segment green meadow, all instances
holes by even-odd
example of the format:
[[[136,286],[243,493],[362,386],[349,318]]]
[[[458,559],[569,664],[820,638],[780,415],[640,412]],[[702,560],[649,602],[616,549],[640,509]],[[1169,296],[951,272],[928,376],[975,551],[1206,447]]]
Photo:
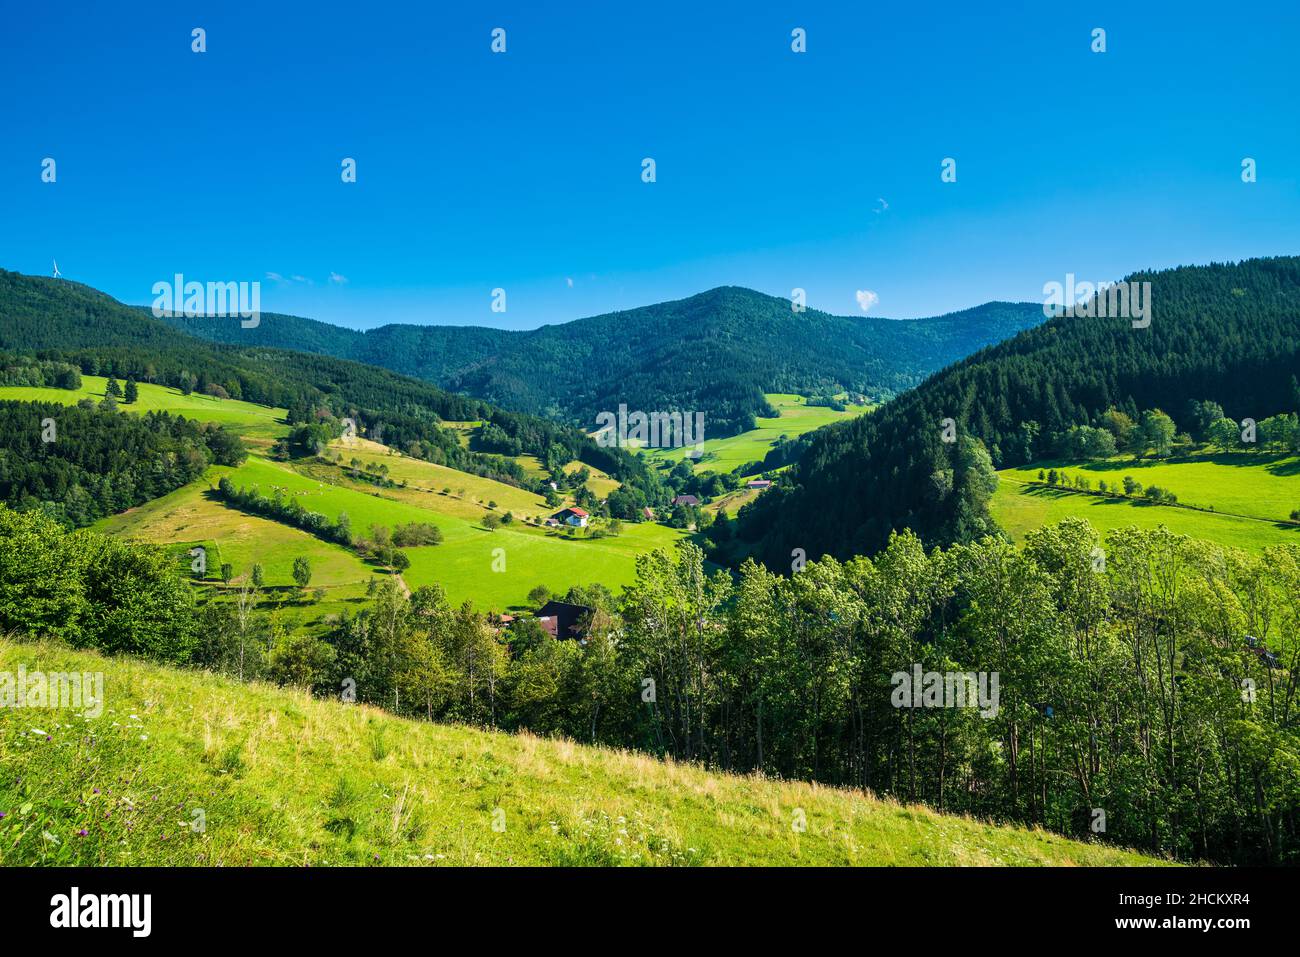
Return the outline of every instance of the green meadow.
[[[993,825],[830,787],[711,772],[703,767],[554,739],[401,719],[367,706],[313,698],[304,692],[75,650],[56,643],[20,644],[0,638],[0,669],[103,673],[102,710],[0,708],[0,865],[149,866],[731,865],[868,866],[1036,865],[1133,866],[1164,863],[1129,851],[1066,839],[1043,831]]]
[[[254,563],[262,564],[268,593],[286,596],[293,586],[292,568],[295,557],[308,557],[312,567],[311,589],[323,588],[326,596],[319,602],[302,608],[304,616],[313,619],[338,612],[363,598],[369,577],[386,572],[371,566],[351,550],[321,540],[301,530],[271,520],[231,510],[207,496],[209,482],[213,487],[221,476],[235,470],[214,465],[202,479],[137,508],[98,522],[95,529],[145,541],[176,546],[179,554],[198,544],[207,550],[207,581],[217,588],[222,563],[231,563],[235,577],[248,573]]]
[[[252,439],[273,439],[289,433],[284,419],[287,411],[232,399],[223,399],[195,393],[186,396],[178,389],[141,382],[138,400],[130,405],[119,402],[119,408],[128,412],[164,411],[199,421],[217,423]],[[99,401],[104,398],[108,378],[83,374],[81,390],[28,387],[0,387],[0,400],[55,402],[72,406],[82,399],[89,398]]]
[[[742,488],[718,497],[704,508],[712,511],[716,514],[725,514],[732,518],[745,505],[757,498],[762,490]]]
[[[486,506],[489,502],[497,502],[497,511],[534,516],[552,514],[556,509],[547,508],[543,496],[491,479],[479,477],[444,466],[405,456],[396,450],[364,439],[340,440],[331,443],[331,449],[343,456],[340,464],[348,465],[354,457],[362,464],[381,465],[388,467],[387,477],[396,482],[405,482],[409,490],[440,493],[447,488],[459,498],[462,490],[466,501],[472,505]],[[591,474],[585,486],[600,499],[606,497],[621,484],[601,470],[574,459],[562,468],[569,473],[585,467]],[[540,463],[533,456],[516,456],[530,476],[543,477],[544,471]],[[571,497],[567,497],[564,502],[571,503]]]
[[[404,549],[412,563],[402,576],[412,588],[436,582],[442,585],[453,600],[472,599],[480,609],[527,608],[526,594],[539,583],[562,595],[572,585],[603,584],[615,593],[635,580],[636,556],[659,548],[671,549],[687,534],[653,523],[625,523],[621,535],[597,539],[569,538],[565,532],[512,525],[489,531],[474,525],[443,531],[447,537],[442,544]]]
[[[702,445],[706,460],[696,464],[696,472],[730,472],[751,462],[761,461],[781,437],[793,438],[818,428],[870,412],[870,406],[851,406],[843,413],[822,406],[808,406],[806,397],[790,394],[766,394],[766,399],[781,413],[776,418],[759,418],[755,429],[730,437],[706,440]],[[647,449],[642,452],[652,461],[676,464],[684,458],[688,448]],[[705,435],[709,425],[705,421]]]
[[[347,549],[286,525],[224,506],[209,493],[223,474],[239,485],[258,486],[265,495],[277,489],[301,500],[305,507],[334,519],[346,511],[356,534],[367,535],[370,528],[415,522],[436,524],[444,535],[442,544],[407,549],[412,564],[403,577],[411,588],[439,582],[454,602],[471,601],[483,610],[525,607],[527,592],[540,583],[561,594],[572,585],[600,582],[615,590],[634,580],[636,555],[660,547],[672,547],[687,535],[655,524],[625,524],[621,535],[595,539],[524,523],[525,516],[537,523],[552,512],[541,496],[513,486],[405,456],[385,446],[362,439],[332,443],[332,450],[342,455],[342,464],[383,465],[396,487],[383,488],[350,477],[347,470],[319,460],[280,464],[254,454],[239,468],[211,467],[202,479],[137,508],[101,521],[97,527],[115,534],[176,547],[179,562],[187,549],[200,544],[207,550],[208,584],[218,589],[221,564],[230,563],[237,577],[258,563],[263,566],[267,597],[315,621],[363,600],[368,579],[389,572]],[[195,394],[145,383],[140,385],[138,402],[120,407],[129,412],[161,410],[231,427],[257,446],[287,433],[283,410]],[[107,378],[84,375],[82,389],[0,387],[0,399],[55,401],[71,405],[83,398],[103,399]],[[325,590],[319,601],[293,597],[292,561],[307,556],[312,566],[311,588]],[[598,494],[607,494],[618,482],[594,469],[588,485]],[[517,521],[492,531],[484,523],[485,516],[510,512]],[[454,423],[466,441],[478,423]]]
[[[513,512],[516,516],[527,515],[532,516],[547,515],[556,510],[548,508],[542,496],[507,484],[401,454],[387,447],[363,440],[340,440],[331,443],[331,450],[342,455],[341,465],[348,465],[354,458],[364,465],[386,466],[388,478],[395,482],[405,482],[408,495],[402,496],[402,489],[385,489],[383,494],[396,497],[413,504],[424,504],[437,511],[480,520],[491,502],[495,502],[497,513]]]
[[[414,522],[437,525],[444,537],[442,544],[405,549],[412,564],[402,576],[410,587],[438,582],[453,602],[471,601],[481,610],[525,607],[528,591],[543,582],[559,593],[576,584],[602,583],[614,590],[634,580],[636,555],[659,547],[671,547],[687,534],[655,524],[625,524],[621,535],[595,539],[517,522],[491,530],[482,522],[489,510],[474,504],[475,517],[464,517],[464,499],[420,490],[381,489],[366,485],[336,484],[254,455],[237,469],[212,468],[204,479],[151,503],[100,523],[104,529],[135,538],[170,544],[215,541],[223,559],[243,568],[234,556],[265,565],[268,584],[288,586],[293,558],[300,554],[335,569],[333,584],[344,586],[341,600],[348,600],[374,574],[383,573],[348,550],[270,520],[250,516],[211,498],[206,491],[225,473],[236,486],[258,487],[265,496],[279,491],[335,521],[346,512],[355,534],[366,535],[373,524],[387,527]],[[468,490],[472,482],[504,488],[501,484],[456,472]],[[331,477],[342,478],[338,468],[321,466]]]
[[[1127,457],[1080,463],[1053,461],[999,472],[1001,482],[993,501],[993,513],[1001,525],[1017,540],[1028,530],[1072,516],[1085,517],[1102,532],[1128,525],[1143,527],[1166,526],[1175,532],[1255,552],[1268,545],[1300,541],[1300,527],[1288,523],[1290,512],[1300,506],[1300,457],[1249,453],[1196,454],[1171,461],[1137,460]],[[1121,498],[1111,498],[1036,485],[1039,468],[1087,477],[1095,491],[1100,480],[1119,487],[1127,475],[1146,486],[1156,485],[1173,492],[1184,507],[1157,505]]]

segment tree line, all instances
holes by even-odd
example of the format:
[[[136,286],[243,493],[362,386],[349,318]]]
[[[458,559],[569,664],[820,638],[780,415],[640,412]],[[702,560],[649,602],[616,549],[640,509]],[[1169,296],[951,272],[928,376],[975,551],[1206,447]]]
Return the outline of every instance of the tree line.
[[[42,509],[69,526],[82,526],[159,497],[198,478],[210,464],[239,465],[246,455],[241,439],[218,426],[201,424],[162,411],[131,416],[98,406],[90,399],[70,407],[55,403],[0,401],[0,501],[21,509]]]
[[[1300,546],[1273,546],[1259,558],[1159,530],[1120,529],[1101,541],[1088,523],[1074,519],[1030,533],[1021,549],[995,537],[930,551],[911,533],[896,534],[876,557],[809,562],[782,576],[748,561],[736,576],[709,572],[694,546],[640,557],[637,581],[616,598],[603,588],[575,589],[566,599],[590,606],[585,641],[554,640],[529,618],[506,625],[465,605],[453,608],[436,585],[405,595],[392,578],[372,581],[369,604],[317,635],[289,632],[280,621],[224,599],[194,605],[180,585],[177,567],[153,548],[67,532],[41,515],[0,511],[0,628],[311,687],[323,696],[370,702],[407,716],[553,734],[700,762],[712,767],[843,785],[995,820],[1029,824],[1187,859],[1237,863],[1295,863],[1300,857],[1300,696]]]

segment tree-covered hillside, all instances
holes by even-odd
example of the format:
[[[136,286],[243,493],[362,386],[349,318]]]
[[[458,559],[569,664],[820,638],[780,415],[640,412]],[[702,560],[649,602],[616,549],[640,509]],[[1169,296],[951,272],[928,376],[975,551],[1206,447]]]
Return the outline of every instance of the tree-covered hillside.
[[[960,540],[990,529],[982,507],[991,491],[991,468],[1024,463],[1056,449],[1070,426],[1106,427],[1111,409],[1135,423],[1145,410],[1164,410],[1180,431],[1195,427],[1184,411],[1192,400],[1216,401],[1233,419],[1266,418],[1298,407],[1294,375],[1300,370],[1300,258],[1284,257],[1135,274],[1130,282],[1151,281],[1152,318],[1148,328],[1135,328],[1129,319],[1060,317],[965,359],[870,416],[817,434],[781,487],[773,489],[740,513],[739,532],[773,568],[789,567],[792,550],[802,548],[808,556],[868,554],[883,546],[892,530],[910,527],[931,542]],[[944,419],[954,419],[955,431],[944,436]]]
[[[624,450],[602,448],[579,430],[536,416],[503,410],[487,402],[447,392],[428,383],[359,361],[251,344],[220,344],[197,338],[81,284],[0,270],[0,364],[6,382],[34,382],[30,354],[38,354],[48,371],[56,367],[50,363],[72,365],[85,374],[110,376],[289,409],[289,424],[314,428],[350,417],[364,434],[378,428],[388,442],[408,452],[415,442],[421,457],[462,469],[514,479],[498,454],[530,453],[547,462],[581,460],[637,488],[643,505],[665,499],[666,492],[642,461]],[[453,432],[439,427],[443,421],[480,421],[488,424],[488,445],[465,452]],[[236,320],[213,320],[243,331]],[[39,372],[42,381],[56,373]]]
[[[110,514],[134,507],[182,486],[200,476],[209,464],[238,465],[245,455],[239,438],[218,427],[202,425],[164,413],[150,412],[142,416],[126,415],[93,404],[68,406],[51,403],[0,401],[0,502],[27,510],[39,508],[73,526],[85,525]]]
[[[167,321],[189,332],[220,341],[284,347],[344,356],[407,373],[515,410],[561,418],[591,430],[597,414],[625,403],[630,409],[704,411],[707,435],[721,437],[754,428],[754,417],[772,414],[762,394],[773,392],[835,393],[846,389],[879,400],[905,390],[951,362],[1042,321],[1041,306],[1027,303],[991,303],[941,317],[901,322],[873,316],[841,317],[813,310],[795,313],[790,301],[735,287],[721,287],[692,297],[521,332],[472,327],[389,325],[361,333],[295,317],[264,315],[258,328],[247,330],[225,320],[175,318]]]

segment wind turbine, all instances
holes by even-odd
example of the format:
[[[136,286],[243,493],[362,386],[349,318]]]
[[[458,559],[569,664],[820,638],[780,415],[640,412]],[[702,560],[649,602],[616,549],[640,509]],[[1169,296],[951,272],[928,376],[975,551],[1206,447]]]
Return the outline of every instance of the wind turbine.
[[[57,260],[53,260],[53,278],[61,278],[61,274],[58,268],[57,264]]]

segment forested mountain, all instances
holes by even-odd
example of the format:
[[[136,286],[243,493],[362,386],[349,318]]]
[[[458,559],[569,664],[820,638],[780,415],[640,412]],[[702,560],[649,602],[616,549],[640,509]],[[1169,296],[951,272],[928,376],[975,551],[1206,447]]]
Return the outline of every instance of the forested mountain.
[[[70,526],[81,526],[161,496],[199,477],[209,464],[237,465],[245,455],[239,438],[214,425],[201,425],[166,413],[150,412],[142,416],[120,414],[110,408],[99,408],[88,399],[86,406],[36,402],[0,402],[0,502],[22,509],[41,509]]]
[[[82,284],[0,270],[0,367],[5,353],[37,355],[52,370],[58,362],[76,366],[84,374],[100,374],[218,395],[288,409],[290,425],[317,426],[323,421],[335,428],[343,417],[353,418],[364,433],[378,428],[389,443],[438,463],[511,480],[510,465],[497,452],[528,452],[551,464],[580,459],[630,484],[646,504],[665,499],[666,490],[638,457],[620,449],[602,448],[580,431],[540,417],[504,410],[481,400],[453,394],[422,381],[357,361],[257,345],[213,343],[190,335]],[[490,425],[488,446],[464,454],[457,436],[438,425],[444,421],[482,421]],[[219,320],[238,328],[238,320]]]
[[[826,553],[840,557],[877,551],[894,530],[909,526],[930,542],[951,542],[989,530],[982,504],[990,492],[991,468],[1019,464],[1048,454],[1071,426],[1104,426],[1112,409],[1136,421],[1144,410],[1163,409],[1184,430],[1192,427],[1184,412],[1190,401],[1217,401],[1229,417],[1261,420],[1300,406],[1294,377],[1300,370],[1300,257],[1282,257],[1134,274],[1129,282],[1151,282],[1152,319],[1148,328],[1135,328],[1129,319],[1060,317],[966,358],[870,416],[817,432],[781,487],[774,488],[740,513],[738,532],[774,568],[789,567],[792,549],[803,549],[809,559]],[[955,419],[955,441],[944,442],[942,419]]]
[[[941,317],[901,322],[872,316],[841,317],[813,310],[794,313],[790,301],[735,287],[721,287],[687,298],[520,332],[473,327],[390,325],[360,333],[301,318],[264,314],[258,328],[246,330],[226,320],[173,318],[166,321],[193,334],[220,341],[292,348],[348,357],[428,380],[511,409],[559,418],[592,430],[596,414],[626,403],[630,409],[704,411],[707,433],[716,438],[754,428],[754,416],[770,414],[763,392],[858,392],[880,401],[917,384],[930,373],[982,347],[1043,321],[1041,305],[1025,303],[991,303]]]

